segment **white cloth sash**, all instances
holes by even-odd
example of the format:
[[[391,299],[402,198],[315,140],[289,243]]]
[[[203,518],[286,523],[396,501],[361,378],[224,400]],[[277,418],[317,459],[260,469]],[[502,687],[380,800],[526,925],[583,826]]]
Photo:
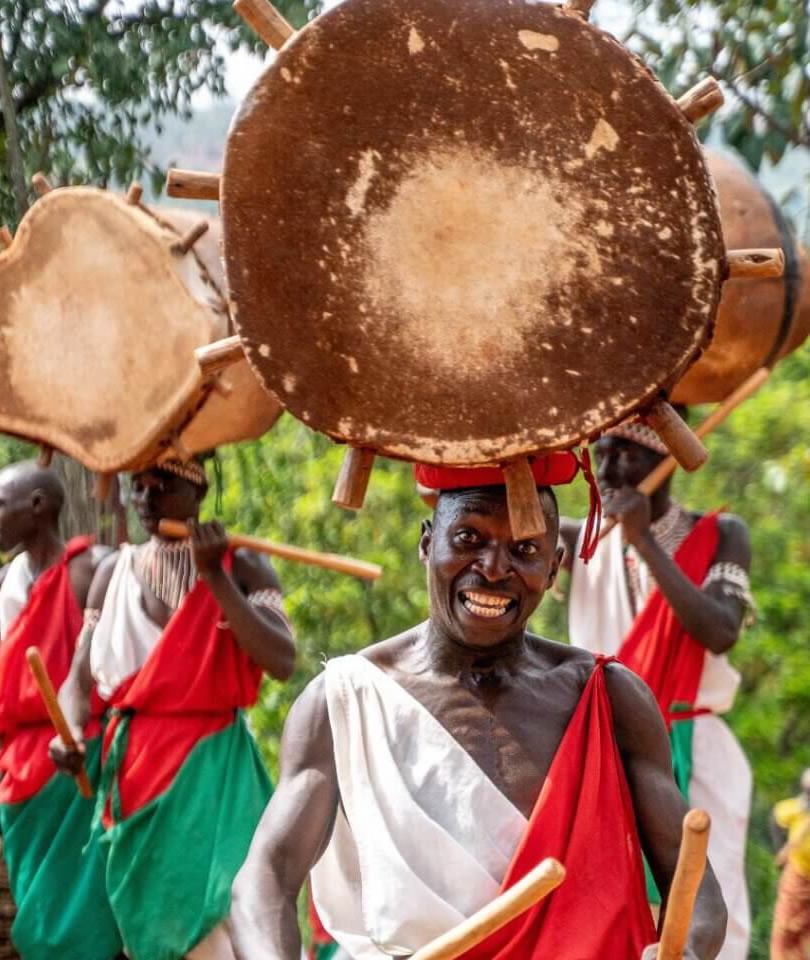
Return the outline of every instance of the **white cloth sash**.
[[[313,897],[323,924],[336,941],[356,960],[372,960],[409,954],[464,919],[495,896],[528,822],[483,772],[473,759],[427,710],[398,683],[364,657],[351,655],[332,660],[326,665],[325,688],[341,802],[329,845],[312,872]]]
[[[163,629],[148,616],[143,605],[142,590],[134,569],[137,546],[123,543],[108,587],[100,617],[92,636],[90,658],[92,674],[101,696],[107,699],[121,683],[141,668],[161,637]]]
[[[13,559],[10,564],[0,589],[0,644],[4,640],[8,629],[27,604],[30,590],[36,579],[34,575],[30,558],[28,552],[24,551]]]

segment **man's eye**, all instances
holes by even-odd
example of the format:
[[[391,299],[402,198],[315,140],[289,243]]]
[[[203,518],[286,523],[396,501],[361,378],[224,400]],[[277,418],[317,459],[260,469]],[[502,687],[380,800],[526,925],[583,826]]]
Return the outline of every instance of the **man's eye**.
[[[538,545],[533,541],[520,541],[517,545],[517,552],[524,557],[531,557],[536,555],[539,551]]]
[[[469,529],[462,529],[456,532],[456,539],[466,544],[475,543],[480,539],[476,531]]]

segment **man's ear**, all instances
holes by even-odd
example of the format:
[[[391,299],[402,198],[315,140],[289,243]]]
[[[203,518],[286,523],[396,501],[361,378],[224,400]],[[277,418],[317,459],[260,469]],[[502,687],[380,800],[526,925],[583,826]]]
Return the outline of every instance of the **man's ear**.
[[[35,489],[31,494],[31,498],[30,499],[32,512],[35,516],[41,514],[46,505],[46,496],[41,489]]]
[[[420,541],[418,550],[420,562],[425,566],[428,559],[430,547],[432,542],[433,530],[432,525],[430,520],[426,519],[422,521]]]
[[[556,549],[555,554],[550,567],[547,589],[550,589],[553,585],[556,579],[564,555],[565,549],[563,545],[559,545]]]

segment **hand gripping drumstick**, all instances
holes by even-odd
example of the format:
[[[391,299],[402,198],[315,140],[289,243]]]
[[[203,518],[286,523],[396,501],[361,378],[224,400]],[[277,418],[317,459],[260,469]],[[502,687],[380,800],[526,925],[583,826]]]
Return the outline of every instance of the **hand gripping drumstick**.
[[[758,370],[711,412],[707,417],[695,430],[696,435],[702,438],[717,427],[740,405],[758,390],[766,381],[771,373],[770,369],[763,367]],[[676,469],[678,465],[673,456],[668,456],[637,486],[638,491],[648,496],[656,492],[665,481]],[[599,537],[600,542],[616,525],[617,521],[610,517],[602,526]]]
[[[239,534],[228,534],[228,545],[234,548],[242,547],[268,555],[281,557],[285,559],[348,574],[370,580],[376,580],[382,575],[383,569],[379,565],[336,554],[319,552]],[[184,522],[164,519],[159,522],[159,532],[166,537],[185,538],[191,535],[187,526]]]
[[[76,749],[77,745],[58,702],[56,693],[37,647],[31,646],[26,651],[26,659],[43,700],[52,723],[66,747]],[[83,764],[81,770],[75,776],[80,794],[86,798],[92,797],[94,792],[86,771]]]
[[[410,960],[454,960],[466,951],[476,946],[490,935],[530,908],[561,884],[565,876],[565,869],[559,862],[548,857],[518,882],[470,917],[413,954]]]
[[[682,960],[690,926],[695,899],[705,871],[707,851],[711,821],[709,815],[704,810],[692,809],[684,817],[680,852],[667,903],[662,933],[658,950],[658,960]]]

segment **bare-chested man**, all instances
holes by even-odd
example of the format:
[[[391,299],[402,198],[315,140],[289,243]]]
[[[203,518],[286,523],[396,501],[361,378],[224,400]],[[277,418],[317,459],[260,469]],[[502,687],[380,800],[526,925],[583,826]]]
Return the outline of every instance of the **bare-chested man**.
[[[105,739],[99,803],[100,845],[105,854],[107,891],[130,960],[228,960],[233,956],[221,922],[229,911],[231,886],[272,789],[242,712],[256,701],[263,672],[284,681],[292,672],[296,652],[277,577],[268,561],[248,551],[229,551],[224,530],[218,523],[198,524],[196,519],[208,485],[201,462],[168,462],[132,475],[132,500],[150,540],[139,546],[126,544],[101,565],[90,588],[84,627],[68,679],[59,696],[73,730],[80,730],[93,683],[111,708]],[[159,533],[159,522],[162,518],[189,521],[191,539],[170,542]],[[51,747],[60,764],[70,770],[77,756],[58,741]]]
[[[24,960],[109,960],[119,954],[120,942],[104,893],[103,864],[99,856],[81,856],[93,813],[93,800],[80,797],[75,784],[58,775],[46,749],[54,732],[25,660],[26,648],[36,645],[55,685],[62,683],[68,672],[90,583],[105,550],[93,547],[90,538],[78,537],[65,544],[59,535],[58,522],[65,490],[55,473],[29,461],[8,467],[0,473],[0,551],[21,548],[9,566],[0,591],[0,776],[0,826],[17,912],[11,935]],[[97,779],[100,753],[99,711],[90,712],[81,732],[87,741],[87,763],[92,778]]]
[[[597,475],[607,515],[620,521],[587,566],[574,559],[569,612],[570,642],[594,652],[613,655],[644,679],[654,693],[671,733],[677,780],[690,805],[705,808],[713,818],[709,852],[729,913],[727,936],[718,960],[745,960],[748,954],[750,915],[745,874],[746,833],[752,790],[751,769],[739,744],[720,715],[731,709],[741,679],[726,657],[740,635],[747,606],[752,607],[748,577],[751,553],[747,528],[741,518],[725,513],[697,514],[686,509],[672,497],[669,480],[649,499],[635,489],[667,453],[657,435],[641,423],[631,422],[615,428],[596,442]],[[562,534],[568,556],[575,557],[583,525],[564,520]]]
[[[295,703],[283,733],[281,779],[234,886],[231,932],[238,960],[298,960],[300,945],[295,899],[311,870],[315,903],[327,929],[355,960],[406,957],[483,905],[548,855],[561,859],[568,871],[564,884],[526,917],[490,939],[468,958],[587,960],[636,960],[656,938],[644,892],[642,847],[662,890],[668,891],[676,862],[685,805],[672,778],[668,739],[655,702],[644,684],[619,664],[596,662],[591,654],[529,634],[525,625],[556,576],[558,513],[552,490],[541,490],[548,531],[540,538],[516,541],[511,535],[501,471],[482,471],[474,484],[455,489],[460,473],[436,470],[424,486],[441,490],[433,521],[424,525],[419,551],[428,575],[431,614],[427,622],[354,655],[332,660]],[[690,933],[690,957],[711,960],[722,946],[726,913],[710,868],[703,879]],[[550,476],[536,460],[535,478]]]

